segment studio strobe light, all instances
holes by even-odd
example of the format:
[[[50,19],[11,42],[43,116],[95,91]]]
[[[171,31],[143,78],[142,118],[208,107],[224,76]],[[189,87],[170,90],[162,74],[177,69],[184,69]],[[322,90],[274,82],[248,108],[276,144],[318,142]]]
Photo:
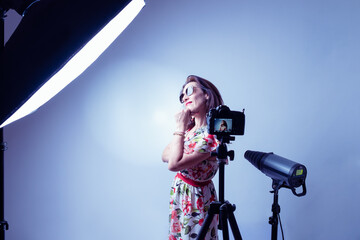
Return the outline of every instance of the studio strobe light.
[[[278,181],[280,186],[287,187],[291,189],[293,193],[297,196],[302,196],[306,194],[305,178],[307,174],[307,170],[305,166],[301,164],[292,161],[277,155],[273,153],[267,153],[255,151],[249,151],[249,150],[245,152],[244,157],[257,168],[266,175],[273,179],[274,181]],[[300,187],[301,185],[303,188],[303,193],[296,193],[295,188]]]
[[[0,123],[0,240],[5,240],[5,230],[8,230],[8,224],[4,217],[4,153],[6,146],[3,137],[3,128],[9,124],[30,114],[47,102],[76,78],[101,55],[101,54],[133,20],[145,5],[144,0],[104,0],[100,1],[76,0],[53,0],[49,1],[29,0],[5,0],[0,2]],[[16,29],[4,47],[4,19],[9,9],[13,9],[23,17]]]
[[[270,177],[273,181],[272,185],[273,191],[271,191],[274,195],[274,201],[272,205],[272,209],[273,215],[269,219],[269,223],[272,227],[271,240],[277,240],[277,234],[278,224],[280,221],[280,226],[282,231],[282,227],[280,219],[280,207],[278,203],[278,193],[279,189],[283,187],[290,188],[295,196],[304,196],[306,193],[305,179],[307,174],[307,170],[305,166],[301,164],[295,162],[272,153],[267,153],[255,151],[249,151],[249,150],[245,152],[244,157],[252,164],[262,172],[266,175]],[[302,186],[303,190],[301,193],[296,193],[295,188]],[[283,237],[284,240],[284,234]]]

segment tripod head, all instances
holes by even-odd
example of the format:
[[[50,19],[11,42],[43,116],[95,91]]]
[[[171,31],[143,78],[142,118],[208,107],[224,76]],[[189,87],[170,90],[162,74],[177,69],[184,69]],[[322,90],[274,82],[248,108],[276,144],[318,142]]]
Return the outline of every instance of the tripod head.
[[[211,153],[211,156],[216,156],[219,162],[224,161],[226,162],[227,157],[231,158],[230,159],[230,160],[234,160],[234,156],[235,154],[233,150],[229,151],[227,151],[227,143],[230,143],[230,141],[234,141],[235,139],[235,137],[231,136],[223,135],[225,136],[216,136],[216,137],[220,142],[216,150],[216,152]]]
[[[231,142],[229,141],[235,141],[235,137],[227,135],[222,135],[220,136],[216,136],[220,143],[217,147],[216,152],[211,153],[211,156],[216,156],[218,161],[219,167],[219,200],[222,204],[223,203],[225,202],[224,197],[224,175],[225,167],[224,167],[227,162],[227,157],[229,157],[231,161],[234,160],[234,156],[235,154],[233,150],[229,151],[227,151],[227,146],[226,144]]]

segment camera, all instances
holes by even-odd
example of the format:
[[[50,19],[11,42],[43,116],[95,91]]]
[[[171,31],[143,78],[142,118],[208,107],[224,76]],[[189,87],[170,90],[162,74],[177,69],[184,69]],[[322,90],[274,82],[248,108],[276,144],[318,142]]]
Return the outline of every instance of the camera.
[[[232,111],[225,105],[221,105],[211,109],[207,114],[207,121],[208,129],[209,133],[214,135],[221,136],[240,135],[244,135],[245,117],[244,110],[241,112],[236,111]]]

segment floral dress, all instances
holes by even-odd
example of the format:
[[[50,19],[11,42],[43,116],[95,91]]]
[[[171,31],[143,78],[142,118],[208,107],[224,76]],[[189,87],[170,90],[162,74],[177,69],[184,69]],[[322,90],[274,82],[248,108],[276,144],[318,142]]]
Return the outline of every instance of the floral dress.
[[[169,219],[170,225],[169,236],[169,240],[187,240],[196,238],[203,224],[211,202],[216,201],[217,197],[214,185],[211,180],[217,172],[218,164],[216,160],[205,160],[191,168],[179,171],[175,177],[171,188],[170,197],[170,212]],[[219,142],[213,135],[208,134],[206,126],[196,130],[193,134],[188,134],[184,141],[184,154],[190,154],[194,152],[207,153],[215,150]],[[216,214],[204,239],[209,240],[218,240],[217,229],[218,219]]]

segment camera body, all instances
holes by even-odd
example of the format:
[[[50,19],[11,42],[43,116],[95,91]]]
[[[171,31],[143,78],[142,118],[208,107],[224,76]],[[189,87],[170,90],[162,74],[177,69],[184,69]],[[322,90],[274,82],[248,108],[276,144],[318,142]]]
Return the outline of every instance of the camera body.
[[[217,107],[210,110],[207,114],[207,121],[208,129],[209,133],[214,135],[221,136],[240,135],[244,135],[245,120],[245,116],[244,112],[232,111],[225,105],[221,105]]]

